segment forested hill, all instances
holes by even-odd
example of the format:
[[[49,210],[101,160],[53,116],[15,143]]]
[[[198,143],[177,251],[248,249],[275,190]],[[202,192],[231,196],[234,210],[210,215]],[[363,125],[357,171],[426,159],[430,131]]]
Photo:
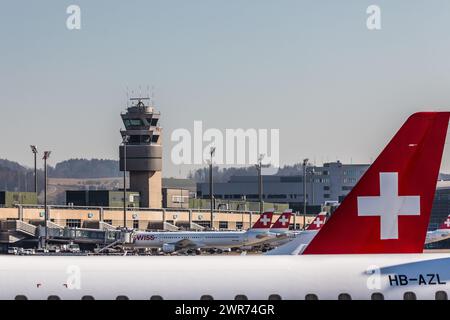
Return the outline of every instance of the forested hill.
[[[122,176],[119,170],[119,162],[114,160],[104,160],[94,159],[90,160],[84,159],[72,159],[58,163],[53,167],[49,165],[48,174],[50,178],[74,178],[76,179],[109,178]],[[0,190],[15,191],[32,191],[34,184],[34,172],[33,168],[23,166],[18,163],[4,159],[0,159]],[[43,181],[43,176],[42,163],[39,163],[38,177],[39,181]],[[39,191],[42,191],[42,184],[38,184]]]
[[[117,177],[121,175],[121,172],[119,170],[119,162],[115,160],[91,159],[93,160],[81,159],[71,159],[56,164],[56,166],[51,170],[50,177],[57,178],[74,178],[78,179],[93,178],[106,178]]]

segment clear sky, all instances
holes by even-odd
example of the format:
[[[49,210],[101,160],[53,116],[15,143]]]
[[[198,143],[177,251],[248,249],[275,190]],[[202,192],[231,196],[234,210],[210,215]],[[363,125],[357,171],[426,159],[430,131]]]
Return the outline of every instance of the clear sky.
[[[51,163],[77,157],[117,159],[122,124],[119,113],[125,109],[126,88],[146,91],[147,85],[154,85],[157,106],[162,113],[165,149],[164,176],[184,175],[191,167],[173,165],[170,160],[170,133],[177,128],[193,129],[193,120],[202,120],[206,128],[280,128],[280,164],[292,164],[307,156],[318,164],[324,161],[370,162],[409,115],[417,110],[450,110],[450,1],[364,1],[236,0],[84,1],[41,1],[3,0],[0,4],[0,156],[31,166],[30,143],[53,151]],[[66,28],[66,9],[71,3],[81,6],[81,30],[71,31]],[[381,30],[369,31],[366,27],[366,9],[372,3],[381,7]],[[442,170],[450,171],[448,150]]]

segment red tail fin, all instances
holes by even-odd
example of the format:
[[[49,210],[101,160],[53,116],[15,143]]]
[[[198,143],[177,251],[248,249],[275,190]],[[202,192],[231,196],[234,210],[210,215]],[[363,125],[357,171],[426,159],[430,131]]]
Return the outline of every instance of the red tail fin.
[[[442,223],[442,224],[437,228],[441,230],[444,229],[450,229],[450,213],[447,218]]]
[[[291,218],[293,215],[292,211],[286,211],[281,214],[277,220],[273,225],[271,229],[271,231],[285,231],[289,230],[289,227]]]
[[[326,217],[326,212],[320,212],[313,221],[306,229],[307,230],[320,230],[325,223]]]
[[[269,229],[271,225],[273,214],[273,212],[264,212],[256,222],[251,229]]]
[[[426,112],[413,114],[401,128],[367,171],[306,249],[304,254],[403,253],[422,253],[437,181],[450,114],[449,112]]]

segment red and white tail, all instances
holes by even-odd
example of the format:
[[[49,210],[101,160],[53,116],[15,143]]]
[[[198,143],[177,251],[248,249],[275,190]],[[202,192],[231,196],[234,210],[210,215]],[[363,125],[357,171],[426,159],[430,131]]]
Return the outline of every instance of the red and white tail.
[[[448,216],[442,223],[438,228],[440,230],[450,230],[450,213]]]
[[[273,216],[273,212],[264,212],[259,218],[256,222],[252,227],[251,230],[264,231],[268,231],[270,228],[272,221]]]
[[[287,232],[289,229],[291,217],[293,216],[293,214],[291,210],[290,210],[282,213],[277,220],[273,225],[270,230],[272,232],[278,233],[281,232]]]
[[[320,230],[325,223],[326,221],[326,212],[320,212],[313,221],[306,229],[307,230]]]
[[[341,204],[305,250],[303,254],[357,254],[380,253],[422,253],[440,166],[449,119],[450,112],[420,112],[412,115],[401,128]]]

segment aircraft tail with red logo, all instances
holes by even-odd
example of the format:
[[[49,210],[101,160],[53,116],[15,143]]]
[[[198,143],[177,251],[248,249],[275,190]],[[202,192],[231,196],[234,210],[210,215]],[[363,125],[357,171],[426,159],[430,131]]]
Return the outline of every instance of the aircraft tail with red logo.
[[[438,229],[441,230],[450,230],[450,213],[447,218],[439,225]]]
[[[326,212],[320,212],[306,229],[307,230],[320,230],[325,223],[326,221],[327,216]]]
[[[272,226],[270,230],[270,232],[278,234],[283,233],[285,233],[289,231],[290,222],[293,215],[292,210],[289,210],[282,213],[277,220]]]
[[[259,219],[257,220],[250,230],[252,231],[265,232],[269,231],[270,227],[271,227],[273,215],[273,211],[267,211],[260,215]]]
[[[450,112],[420,112],[412,115],[407,120],[337,209],[328,221],[310,243],[303,254],[371,254],[394,253],[422,253],[437,182],[448,125]]]

